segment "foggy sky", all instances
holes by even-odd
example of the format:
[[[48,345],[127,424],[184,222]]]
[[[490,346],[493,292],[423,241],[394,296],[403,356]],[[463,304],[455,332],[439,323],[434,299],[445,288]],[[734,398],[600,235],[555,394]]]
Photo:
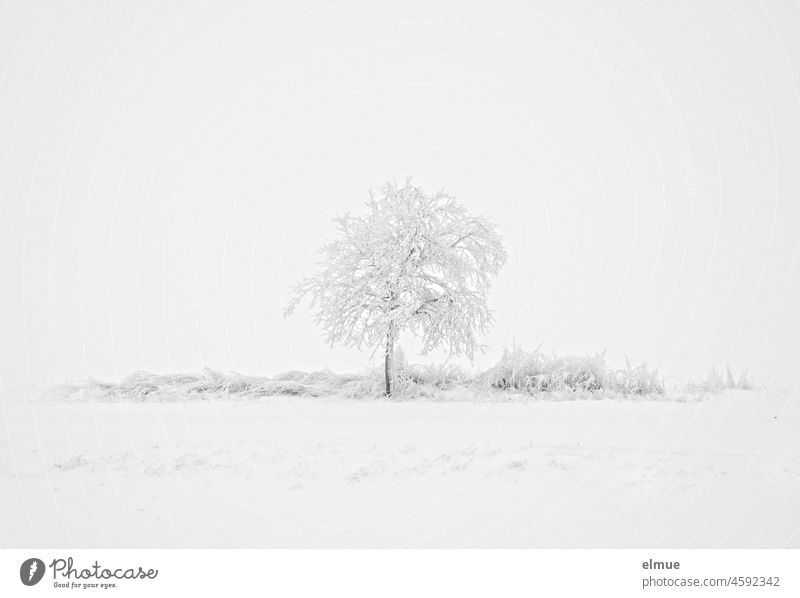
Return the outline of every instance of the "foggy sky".
[[[315,250],[332,231],[331,215],[361,207],[371,186],[408,176],[432,191],[442,186],[474,211],[491,217],[504,236],[510,259],[490,297],[496,320],[476,367],[488,366],[508,344],[578,355],[606,350],[611,361],[649,362],[675,381],[702,375],[713,364],[749,371],[758,384],[795,388],[800,360],[800,184],[797,177],[800,160],[800,9],[795,2],[583,3],[433,2],[388,3],[132,2],[10,2],[0,7],[0,314],[0,386],[36,387],[87,376],[118,379],[136,370],[196,371],[205,366],[268,375],[291,369],[361,370],[370,354],[327,345],[305,306],[287,321],[281,315],[293,283],[315,269]],[[411,361],[440,361],[444,355],[416,356],[412,339],[403,339]]]

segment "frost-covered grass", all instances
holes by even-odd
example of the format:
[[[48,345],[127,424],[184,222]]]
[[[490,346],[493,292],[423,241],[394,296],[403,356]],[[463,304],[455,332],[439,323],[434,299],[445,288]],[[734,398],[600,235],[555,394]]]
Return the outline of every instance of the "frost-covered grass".
[[[558,355],[515,348],[506,351],[495,365],[483,372],[469,373],[454,363],[418,365],[408,363],[401,350],[396,351],[392,400],[411,400],[415,399],[485,401],[525,400],[531,397],[548,400],[569,400],[599,398],[663,397],[667,394],[665,383],[657,371],[644,364],[633,368],[628,362],[624,368],[615,368],[607,363],[603,354],[583,357]],[[78,400],[130,400],[137,401],[208,400],[233,397],[252,398],[275,396],[334,397],[357,399],[384,399],[384,372],[380,366],[357,374],[339,374],[326,370],[312,372],[290,371],[271,378],[222,372],[208,368],[198,374],[158,374],[138,371],[116,384],[94,380],[65,385],[51,391],[51,397]],[[707,377],[675,388],[676,391],[699,395],[732,389],[749,390],[753,385],[746,373],[736,379],[729,368],[723,372],[713,368]]]
[[[156,374],[142,371],[136,372],[116,384],[90,379],[84,382],[63,385],[52,390],[51,398],[92,399],[151,401],[181,400],[186,398],[209,399],[227,396],[239,396],[245,398],[286,395],[309,396],[341,395],[351,397],[365,396],[377,391],[377,382],[364,375],[335,374],[329,371],[309,372],[291,371],[272,378],[245,375],[233,372],[225,373],[207,367],[201,374]]]
[[[588,357],[560,356],[516,348],[504,352],[500,360],[488,370],[470,373],[453,363],[418,365],[408,364],[400,349],[396,354],[392,400],[432,399],[437,400],[524,400],[526,396],[547,399],[615,398],[651,396],[657,398],[665,394],[665,384],[657,371],[646,366],[615,368],[609,365],[602,354]],[[124,399],[136,401],[209,400],[234,397],[251,398],[276,396],[336,397],[358,399],[384,399],[384,376],[382,368],[377,367],[357,374],[338,374],[327,370],[311,372],[290,371],[271,378],[222,372],[208,368],[197,374],[161,374],[137,372],[117,383],[89,380],[59,387],[50,392],[52,398],[114,401]],[[712,392],[732,388],[750,388],[750,381],[744,376],[736,383],[728,370],[726,377],[714,370],[707,380],[691,382],[684,390],[694,393]]]

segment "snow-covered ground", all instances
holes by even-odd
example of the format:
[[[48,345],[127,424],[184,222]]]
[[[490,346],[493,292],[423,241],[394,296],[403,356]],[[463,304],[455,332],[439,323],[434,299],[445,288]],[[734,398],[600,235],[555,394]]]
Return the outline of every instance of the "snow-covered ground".
[[[286,397],[156,403],[4,400],[0,406],[0,543],[6,546],[326,547],[800,547],[800,400],[785,393],[728,391],[703,400],[609,400],[500,402],[418,401],[398,402]]]

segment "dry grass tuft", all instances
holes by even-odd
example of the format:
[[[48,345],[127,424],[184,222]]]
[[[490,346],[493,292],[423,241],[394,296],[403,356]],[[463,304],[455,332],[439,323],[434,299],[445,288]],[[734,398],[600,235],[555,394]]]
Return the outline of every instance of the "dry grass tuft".
[[[686,388],[689,392],[704,393],[717,392],[730,389],[749,390],[753,389],[753,382],[748,376],[747,370],[741,374],[738,378],[735,378],[729,366],[726,366],[725,371],[718,370],[714,365],[705,378],[687,382]]]

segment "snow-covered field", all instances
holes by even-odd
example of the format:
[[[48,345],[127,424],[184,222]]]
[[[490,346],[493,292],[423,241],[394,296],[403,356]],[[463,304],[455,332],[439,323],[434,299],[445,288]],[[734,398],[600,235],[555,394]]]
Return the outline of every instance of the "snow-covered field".
[[[287,397],[156,403],[4,400],[0,406],[0,543],[6,546],[321,547],[800,547],[800,400],[785,393],[730,391],[701,400],[461,401],[415,401],[399,402]]]

